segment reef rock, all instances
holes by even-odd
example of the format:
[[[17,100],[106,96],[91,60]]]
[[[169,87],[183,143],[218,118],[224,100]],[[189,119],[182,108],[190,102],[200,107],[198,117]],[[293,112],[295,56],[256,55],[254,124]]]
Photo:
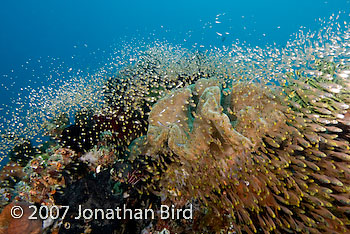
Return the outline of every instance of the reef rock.
[[[42,222],[39,218],[35,220],[29,219],[29,216],[33,213],[33,209],[28,208],[32,204],[24,202],[23,202],[12,202],[4,208],[0,215],[0,234],[17,234],[21,233],[26,234],[41,234],[42,232]],[[11,215],[11,210],[14,206],[18,206],[22,207],[23,211],[23,216],[20,218],[13,218]],[[18,215],[20,211],[16,212],[14,213]]]

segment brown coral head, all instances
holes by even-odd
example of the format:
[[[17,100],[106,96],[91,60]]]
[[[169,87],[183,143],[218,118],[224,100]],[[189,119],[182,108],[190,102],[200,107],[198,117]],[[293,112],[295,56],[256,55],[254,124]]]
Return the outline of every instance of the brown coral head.
[[[42,220],[38,219],[34,220],[29,219],[29,216],[33,213],[33,209],[28,208],[32,204],[25,202],[12,202],[4,208],[0,215],[0,234],[17,234],[21,233],[32,234],[38,234],[42,233]],[[14,218],[13,215],[19,215],[20,213],[19,206],[23,211],[23,216],[19,218]]]

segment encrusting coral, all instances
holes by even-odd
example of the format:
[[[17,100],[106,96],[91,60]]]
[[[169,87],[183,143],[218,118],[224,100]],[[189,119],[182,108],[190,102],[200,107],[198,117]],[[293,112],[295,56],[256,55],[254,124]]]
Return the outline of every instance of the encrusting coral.
[[[288,232],[317,233],[326,232],[341,233],[349,231],[350,193],[349,175],[350,171],[350,148],[348,143],[350,130],[349,101],[349,93],[346,88],[349,82],[339,76],[346,70],[339,68],[336,74],[330,74],[318,67],[316,62],[315,76],[304,76],[299,71],[296,77],[289,76],[285,86],[279,87],[240,82],[226,84],[214,78],[198,80],[194,85],[175,90],[158,101],[153,107],[149,116],[149,126],[147,136],[136,140],[131,149],[131,159],[137,154],[152,158],[158,162],[147,169],[154,174],[153,180],[160,180],[161,192],[166,194],[176,204],[186,201],[198,200],[205,207],[196,223],[206,229],[218,231],[224,226],[239,233],[271,232],[284,233]],[[156,172],[160,169],[164,172],[161,176]]]

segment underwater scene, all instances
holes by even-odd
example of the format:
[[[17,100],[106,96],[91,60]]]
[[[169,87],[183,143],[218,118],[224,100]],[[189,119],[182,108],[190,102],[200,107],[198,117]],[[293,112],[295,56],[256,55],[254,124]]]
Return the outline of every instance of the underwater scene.
[[[331,234],[350,233],[350,10],[350,1],[296,1],[288,3],[277,1],[176,1],[124,2],[116,0],[90,1],[19,1],[0,3],[0,174],[0,234],[177,234],[327,233]]]

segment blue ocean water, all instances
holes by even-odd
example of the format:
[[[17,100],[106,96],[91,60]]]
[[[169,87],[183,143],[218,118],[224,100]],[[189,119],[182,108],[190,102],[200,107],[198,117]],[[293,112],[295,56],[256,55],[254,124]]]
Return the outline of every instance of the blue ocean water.
[[[236,39],[260,46],[269,43],[285,44],[291,34],[295,33],[302,26],[314,29],[317,25],[316,19],[325,18],[344,10],[349,9],[350,3],[346,0],[310,0],[280,1],[274,0],[260,1],[256,0],[246,1],[225,0],[211,1],[190,1],[180,0],[175,2],[155,1],[131,1],[109,0],[96,1],[88,0],[77,0],[73,1],[63,0],[46,1],[42,0],[32,1],[18,0],[14,1],[0,1],[0,75],[11,75],[11,69],[20,72],[20,67],[30,59],[34,60],[48,56],[67,60],[77,53],[77,47],[88,46],[90,51],[105,50],[111,47],[115,43],[125,38],[138,37],[147,37],[154,32],[156,38],[164,38],[180,43],[188,36],[188,32],[192,31],[192,43],[198,42],[215,43],[219,41],[214,31],[203,31],[206,22],[215,22],[215,17],[219,14],[226,14],[222,21],[224,30],[230,32],[230,37],[225,40],[227,44]],[[21,82],[29,78],[24,75],[18,74],[16,81]],[[1,91],[1,100],[7,97]]]
[[[136,1],[104,0],[100,1],[82,0],[24,1],[0,1],[0,105],[8,105],[0,109],[3,116],[12,105],[11,100],[15,100],[23,87],[28,85],[35,86],[45,85],[49,82],[47,78],[60,73],[59,78],[64,76],[58,68],[63,66],[87,70],[100,68],[110,56],[114,49],[131,40],[149,43],[155,40],[166,41],[175,44],[181,44],[190,49],[193,45],[218,46],[228,46],[237,41],[253,46],[263,47],[269,45],[283,46],[300,28],[315,30],[320,27],[319,19],[324,20],[331,16],[341,13],[349,20],[349,11],[350,1],[344,0],[310,0],[280,1],[274,0],[260,1],[256,0],[248,1],[221,0],[215,1],[189,1],[181,0],[173,2],[161,1]]]

